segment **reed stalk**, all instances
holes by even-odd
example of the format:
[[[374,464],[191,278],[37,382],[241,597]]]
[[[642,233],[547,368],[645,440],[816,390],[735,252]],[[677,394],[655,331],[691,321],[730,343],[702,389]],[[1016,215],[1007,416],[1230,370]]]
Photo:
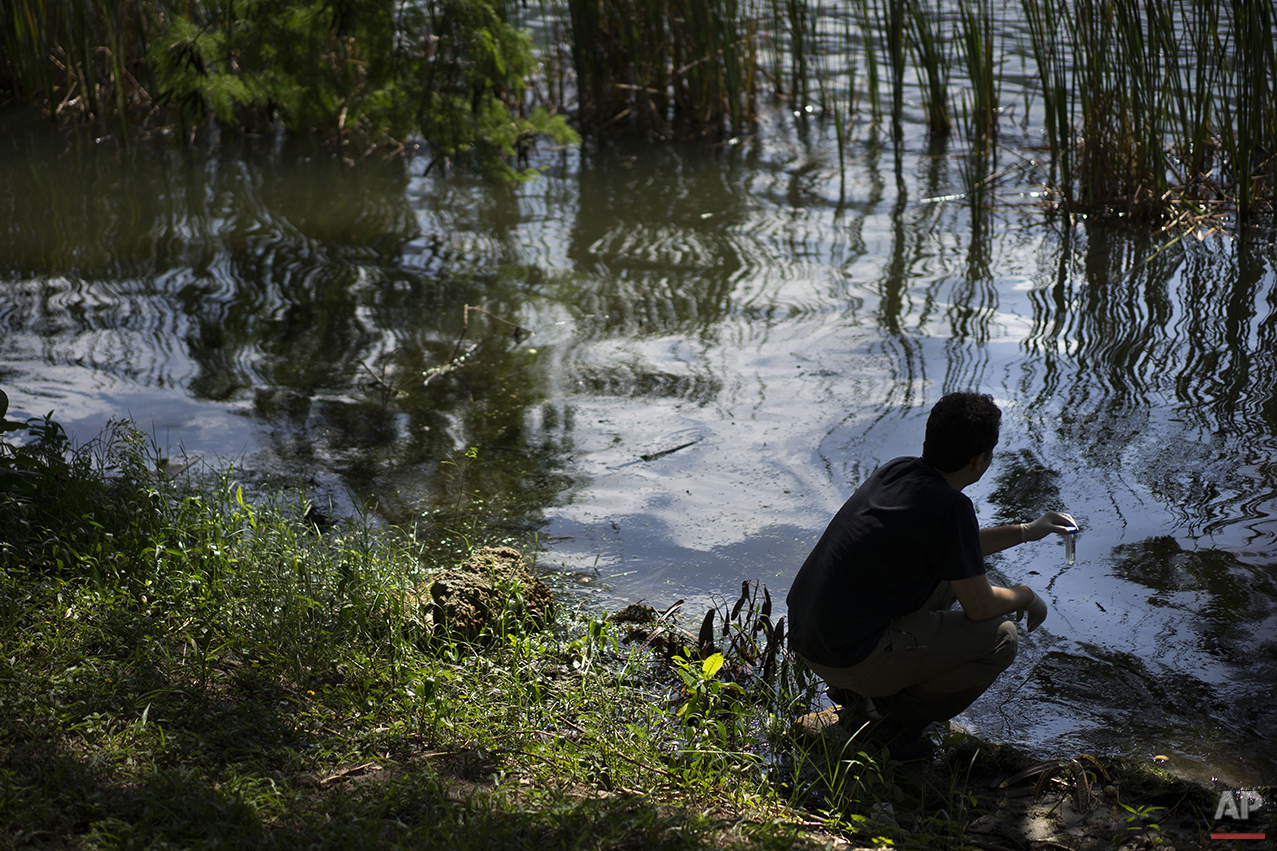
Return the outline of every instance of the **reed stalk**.
[[[967,73],[969,101],[963,108],[966,119],[966,134],[976,147],[983,151],[990,149],[996,140],[999,96],[999,81],[997,73],[997,57],[994,50],[994,30],[992,20],[991,0],[980,0],[976,3],[962,5],[959,11],[958,51]]]
[[[766,14],[759,17],[767,22],[762,28],[762,35],[767,46],[768,63],[765,71],[774,93],[778,96],[784,96],[787,90],[785,65],[788,51],[780,35],[785,31],[782,0],[766,0]]]
[[[903,141],[903,99],[905,70],[907,61],[904,4],[898,0],[877,0],[875,7],[879,26],[882,32],[882,44],[890,76],[891,96],[891,116],[894,140],[898,148]]]
[[[925,108],[928,130],[934,136],[948,136],[952,130],[952,123],[949,112],[948,84],[950,72],[949,56],[942,42],[940,34],[943,28],[938,4],[935,8],[924,5],[924,0],[909,0],[909,18],[912,25],[912,35],[911,43],[916,58],[920,82],[925,95]]]
[[[857,15],[860,22],[860,34],[864,52],[866,72],[866,88],[869,98],[872,122],[875,126],[881,121],[882,115],[877,31],[870,4],[871,0],[858,0]]]
[[[1168,87],[1161,54],[1152,48],[1157,41],[1157,34],[1173,26],[1166,8],[1157,4],[1148,4],[1144,9],[1129,0],[1114,3],[1115,27],[1119,35],[1121,64],[1126,70],[1123,76],[1126,82],[1126,107],[1123,111],[1123,134],[1126,184],[1118,187],[1127,196],[1126,207],[1144,214],[1153,214],[1167,189],[1165,150]]]
[[[824,9],[821,0],[814,0],[814,7],[807,16],[810,22],[806,41],[810,46],[812,73],[817,91],[816,103],[822,116],[830,114],[834,106],[833,91],[836,76],[831,66],[832,51],[827,48],[825,35],[827,30],[835,23],[833,16]]]
[[[1167,109],[1172,111],[1167,123],[1170,146],[1176,159],[1181,182],[1192,186],[1206,173],[1212,147],[1210,135],[1215,103],[1215,92],[1220,83],[1223,69],[1221,63],[1209,61],[1214,52],[1219,25],[1218,5],[1211,3],[1201,8],[1202,16],[1196,27],[1182,26],[1173,15],[1177,9],[1181,20],[1187,17],[1187,0],[1181,0],[1177,7],[1171,7],[1156,34],[1156,48],[1166,57],[1168,96],[1169,100]]]
[[[1067,61],[1061,52],[1062,41],[1057,38],[1060,28],[1055,5],[1039,0],[1022,0],[1043,103],[1044,128],[1050,151],[1050,173],[1047,179],[1060,188],[1066,208],[1072,208],[1073,188],[1071,126],[1072,102],[1069,94]]]
[[[1273,98],[1277,93],[1277,62],[1274,58],[1274,4],[1249,0],[1232,0],[1231,8],[1236,46],[1237,75],[1232,90],[1235,113],[1235,131],[1226,136],[1236,184],[1237,212],[1244,220],[1254,212],[1258,189],[1266,181],[1271,195],[1273,184],[1272,168],[1277,150],[1277,134]],[[1265,176],[1258,175],[1265,167],[1269,173]]]
[[[792,80],[790,88],[798,105],[805,105],[809,99],[808,84],[808,63],[810,50],[808,38],[809,34],[808,6],[804,0],[784,0],[790,47],[791,69]]]

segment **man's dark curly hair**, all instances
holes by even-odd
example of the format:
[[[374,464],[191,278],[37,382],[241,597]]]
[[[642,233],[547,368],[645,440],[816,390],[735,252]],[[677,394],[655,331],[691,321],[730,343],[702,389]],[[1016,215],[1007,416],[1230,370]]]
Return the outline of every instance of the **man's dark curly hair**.
[[[963,468],[976,455],[992,451],[998,442],[1001,413],[990,395],[965,392],[955,392],[943,396],[932,409],[927,422],[922,458],[944,474]]]

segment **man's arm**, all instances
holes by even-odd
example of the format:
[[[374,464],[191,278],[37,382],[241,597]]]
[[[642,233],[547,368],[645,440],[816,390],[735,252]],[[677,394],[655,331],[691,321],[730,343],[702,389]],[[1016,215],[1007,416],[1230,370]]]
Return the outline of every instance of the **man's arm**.
[[[1027,609],[1036,596],[1029,586],[1020,584],[1011,587],[995,586],[990,583],[986,574],[958,580],[951,580],[950,584],[967,617],[976,622]]]
[[[982,554],[987,556],[1025,542],[1026,538],[1021,529],[1022,524],[1011,525],[983,528],[978,531]]]
[[[985,528],[978,531],[983,555],[990,555],[1027,541],[1037,541],[1052,533],[1064,534],[1078,526],[1070,515],[1049,510],[1030,523]]]

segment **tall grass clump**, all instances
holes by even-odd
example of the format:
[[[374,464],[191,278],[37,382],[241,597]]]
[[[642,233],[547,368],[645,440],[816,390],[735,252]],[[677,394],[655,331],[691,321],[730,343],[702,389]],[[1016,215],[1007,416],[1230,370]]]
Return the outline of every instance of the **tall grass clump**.
[[[1014,91],[1024,97],[1026,128],[1031,115],[1040,119],[1050,153],[1045,178],[1061,209],[1070,214],[1118,215],[1157,223],[1166,228],[1234,215],[1243,221],[1257,214],[1271,214],[1277,201],[1277,38],[1277,0],[1239,0],[1223,4],[1202,0],[1150,3],[1132,0],[1020,0],[1021,30],[987,0],[949,6],[916,0],[861,0],[845,11],[859,23],[857,34],[847,28],[842,51],[861,59],[873,121],[889,113],[896,147],[902,146],[908,63],[913,63],[925,125],[930,137],[944,137],[956,124],[959,140],[969,146],[961,169],[966,195],[979,205],[994,179],[1000,120],[1009,107],[1005,59],[1016,52],[1032,58],[1032,83]],[[847,151],[841,103],[853,112],[861,82],[852,72],[846,79],[847,98],[833,97],[840,162]],[[807,66],[827,71],[831,64],[812,56]]]
[[[1199,0],[1153,5],[1132,0],[1080,0],[1068,7],[1053,0],[1022,0],[1046,109],[1046,128],[1064,207],[1071,212],[1117,212],[1143,218],[1187,217],[1231,211],[1241,218],[1274,210],[1273,167],[1277,149],[1277,117],[1272,96],[1277,75],[1273,31],[1276,4],[1271,0],[1222,4]]]
[[[1237,207],[1242,216],[1248,215],[1261,202],[1271,211],[1277,192],[1277,103],[1277,36],[1277,3],[1258,0],[1234,0],[1229,6],[1233,23],[1235,74],[1229,76],[1229,100],[1234,110],[1234,120],[1224,127],[1224,148],[1231,163],[1235,182]]]
[[[891,121],[894,139],[898,147],[903,141],[903,117],[904,91],[908,41],[906,12],[904,4],[895,0],[875,0],[874,9],[880,32],[880,42],[888,72],[891,100]]]
[[[0,6],[0,90],[10,89],[27,102],[38,104],[49,114],[74,120],[133,119],[153,103],[152,79],[144,60],[153,42],[164,32],[169,14],[176,4],[161,0],[142,2],[115,2],[104,0],[8,0]]]
[[[990,174],[995,160],[998,131],[1000,83],[999,74],[999,52],[995,47],[995,30],[991,0],[981,0],[971,4],[964,4],[959,11],[957,50],[966,74],[967,83],[958,108],[964,135],[970,146],[968,154],[962,161],[960,173],[966,197],[976,211],[985,204]],[[978,217],[973,226],[978,228],[982,218]]]
[[[959,51],[967,81],[966,96],[962,103],[961,111],[966,136],[977,149],[987,149],[996,142],[999,105],[999,52],[995,48],[995,34],[992,0],[978,0],[978,2],[963,5],[959,11],[958,37]]]
[[[846,35],[846,42],[850,50],[854,38],[859,38],[863,54],[865,81],[865,89],[869,103],[871,120],[875,124],[881,121],[882,112],[881,95],[881,79],[877,32],[872,19],[870,0],[856,0],[854,16],[857,25],[855,35],[849,26]],[[854,105],[855,78],[853,76],[849,90],[849,101]]]
[[[1037,74],[1043,112],[1044,129],[1050,152],[1050,171],[1047,182],[1060,188],[1066,208],[1072,207],[1073,189],[1072,157],[1065,154],[1072,148],[1071,122],[1073,111],[1069,93],[1067,43],[1056,36],[1063,24],[1058,18],[1062,10],[1050,3],[1027,0],[1023,3]]]
[[[623,123],[661,134],[715,134],[723,130],[738,131],[753,117],[756,106],[759,58],[758,20],[746,14],[739,0],[567,0],[573,61],[577,76],[577,109],[583,126],[606,127]]]
[[[819,0],[771,0],[771,30],[759,33],[775,46],[788,61],[789,73],[785,73],[783,60],[778,63],[771,78],[775,95],[784,98],[804,116],[814,112],[817,100],[822,114],[834,109],[833,94],[830,90],[834,75],[830,67],[829,59],[831,52],[825,31],[838,16],[837,4],[827,7]],[[846,54],[854,64],[854,52]],[[813,87],[820,92],[813,98]]]
[[[924,105],[928,130],[934,137],[947,137],[952,129],[948,90],[950,71],[950,59],[948,47],[944,40],[944,27],[938,4],[933,8],[924,4],[924,0],[910,0],[908,7],[913,36],[911,40],[916,59],[919,77],[925,97]]]

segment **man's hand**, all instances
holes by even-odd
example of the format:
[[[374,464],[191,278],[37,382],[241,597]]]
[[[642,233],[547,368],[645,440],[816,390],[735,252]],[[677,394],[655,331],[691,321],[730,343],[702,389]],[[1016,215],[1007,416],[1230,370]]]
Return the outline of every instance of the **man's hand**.
[[[1076,521],[1067,513],[1048,511],[1030,523],[1025,525],[1024,536],[1027,540],[1034,541],[1041,540],[1051,533],[1065,534],[1078,528]]]
[[[1034,591],[1032,599],[1025,608],[1017,611],[1015,620],[1018,624],[1026,613],[1028,613],[1027,631],[1032,632],[1044,621],[1048,613],[1048,609],[1046,604]]]

